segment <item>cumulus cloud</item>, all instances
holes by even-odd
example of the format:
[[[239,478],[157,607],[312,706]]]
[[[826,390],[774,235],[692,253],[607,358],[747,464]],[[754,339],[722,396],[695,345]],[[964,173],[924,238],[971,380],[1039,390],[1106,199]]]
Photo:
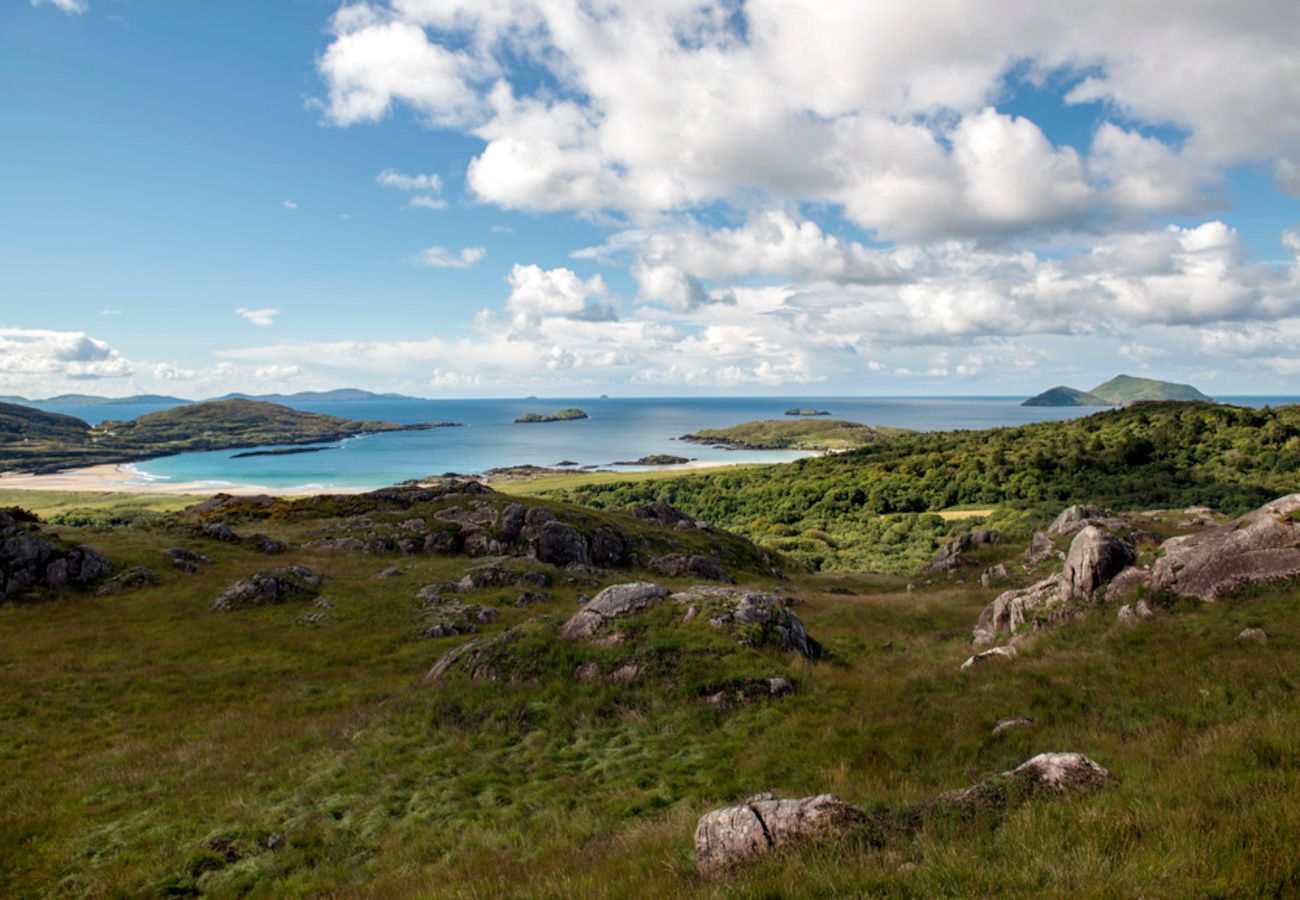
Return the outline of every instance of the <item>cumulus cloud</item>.
[[[415,260],[417,265],[427,268],[446,268],[459,269],[470,268],[482,260],[486,255],[486,250],[481,247],[467,247],[457,251],[452,251],[446,248],[438,246],[431,246],[420,251]]]
[[[87,380],[120,378],[132,374],[131,364],[108,344],[79,331],[61,331],[12,328],[0,328],[0,379],[9,384],[19,384],[28,382],[45,383],[58,379]]]
[[[547,270],[534,265],[516,265],[507,276],[510,292],[505,304],[512,328],[518,332],[536,332],[547,317],[592,322],[612,321],[618,319],[618,301],[611,296],[603,279],[599,274],[585,281],[570,269],[560,268]],[[490,325],[490,317],[480,320]]]
[[[80,14],[86,12],[89,8],[89,4],[84,0],[31,0],[32,6],[49,5],[69,14]]]
[[[268,327],[274,324],[274,320],[280,313],[280,309],[271,307],[256,309],[252,309],[241,307],[235,310],[236,314],[252,325],[260,327]]]
[[[441,198],[442,182],[438,174],[407,174],[390,168],[381,171],[375,180],[380,186],[404,192],[420,192],[411,198],[408,205],[412,207],[435,210],[445,208],[446,204]]]

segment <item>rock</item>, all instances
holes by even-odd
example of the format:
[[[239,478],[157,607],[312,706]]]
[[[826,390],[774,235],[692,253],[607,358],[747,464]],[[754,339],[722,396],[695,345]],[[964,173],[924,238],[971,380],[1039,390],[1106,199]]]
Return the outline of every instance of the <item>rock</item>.
[[[544,572],[519,570],[506,567],[494,562],[471,570],[456,584],[456,588],[460,593],[488,587],[519,586],[544,587],[550,583],[550,578]]]
[[[552,512],[544,508],[536,507],[527,509],[524,516],[524,525],[529,528],[538,529],[548,523],[557,521],[556,515]]]
[[[371,580],[384,580],[401,577],[405,574],[400,569],[390,566],[371,576]]]
[[[1040,611],[1049,612],[1060,604],[1062,575],[1056,574],[1027,587],[1004,592],[985,608],[974,630],[974,646],[979,647],[994,643],[1000,634],[1013,634],[1027,622],[1032,614]]]
[[[1268,640],[1268,635],[1263,629],[1256,627],[1249,627],[1242,630],[1236,637],[1237,642],[1252,642],[1260,644],[1265,644]]]
[[[1160,539],[1158,535],[1151,531],[1143,529],[1136,529],[1129,532],[1128,539],[1131,544],[1137,548],[1152,548],[1157,547],[1160,543]]]
[[[359,552],[365,549],[365,542],[358,537],[339,537],[335,538],[324,538],[311,541],[302,545],[305,549],[350,552]]]
[[[735,630],[739,643],[752,646],[770,641],[777,644],[784,650],[797,652],[813,660],[822,655],[822,647],[808,635],[802,621],[789,607],[797,601],[770,593],[723,587],[702,586],[672,595],[675,602],[708,613],[710,626]]]
[[[277,540],[263,533],[255,533],[248,538],[248,542],[259,552],[269,555],[277,555],[285,552],[288,548],[287,544]]]
[[[1095,526],[1088,525],[1079,530],[1071,543],[1062,575],[1061,587],[1063,599],[1090,599],[1104,583],[1119,573],[1137,558],[1133,548],[1127,543]]]
[[[235,543],[240,542],[241,538],[224,522],[213,522],[201,525],[200,530],[203,535],[210,538],[224,542]]]
[[[1090,792],[1118,782],[1113,774],[1083,754],[1051,752],[1039,754],[1007,773],[1003,773],[1002,777],[1022,782],[1037,789],[1060,793],[1071,792]]]
[[[268,495],[236,496],[224,493],[219,493],[208,499],[185,508],[184,512],[188,514],[196,514],[203,517],[216,513],[222,513],[234,510],[245,513],[254,511],[264,513],[270,510],[277,502],[275,498]]]
[[[598,566],[614,566],[619,564],[625,559],[626,549],[625,542],[618,532],[611,528],[602,526],[595,531],[592,536],[590,546],[591,563]]]
[[[111,563],[96,551],[80,545],[71,545],[41,531],[37,517],[18,508],[0,512],[0,603],[17,600],[28,592],[39,588],[82,587],[112,573]]]
[[[669,593],[662,585],[646,582],[635,582],[610,586],[601,591],[564,625],[561,631],[563,637],[570,640],[590,637],[603,627],[608,620],[636,613],[658,604]]]
[[[1099,507],[1084,505],[1072,505],[1061,512],[1047,529],[1047,535],[1058,535],[1071,534],[1080,530],[1094,521],[1110,518],[1112,515],[1109,511]]]
[[[639,504],[630,506],[626,511],[636,518],[652,522],[665,527],[673,527],[681,523],[687,523],[690,529],[695,529],[695,520],[683,512],[665,503],[657,501],[649,504]]]
[[[964,554],[973,547],[1000,543],[1003,539],[1000,534],[990,529],[980,529],[951,539],[923,570],[924,575],[951,571],[960,566]]]
[[[648,568],[662,575],[673,577],[693,576],[699,578],[730,583],[731,579],[722,570],[719,558],[712,556],[672,554],[653,558],[647,563]]]
[[[1154,611],[1146,599],[1144,598],[1138,600],[1134,608],[1135,614],[1140,618],[1148,618],[1154,616]]]
[[[130,567],[119,574],[107,580],[96,592],[96,596],[105,596],[130,591],[157,584],[159,580],[157,573],[147,566],[138,565]]]
[[[304,567],[297,564],[251,575],[238,580],[219,595],[211,606],[214,611],[231,611],[252,606],[257,606],[312,599],[318,595],[322,577]]]
[[[1149,569],[1129,566],[1115,576],[1105,591],[1103,602],[1109,604],[1145,588],[1150,587],[1151,573]]]
[[[558,566],[563,566],[573,563],[590,564],[591,560],[587,541],[576,528],[556,521],[547,521],[539,530],[537,540],[537,557],[540,561]]]
[[[522,608],[549,601],[549,596],[543,592],[524,591],[518,595],[515,601],[516,606]]]
[[[175,547],[164,550],[163,554],[168,557],[176,568],[189,573],[197,572],[200,565],[208,565],[212,563],[211,559],[203,554],[188,550],[184,548]]]
[[[694,835],[695,858],[698,872],[703,878],[716,878],[784,846],[800,842],[838,837],[865,823],[868,816],[857,807],[844,803],[831,793],[812,797],[787,800],[756,798],[742,805],[711,811],[701,818]]]
[[[773,677],[768,679],[768,686],[770,695],[776,697],[781,697],[793,692],[794,687],[787,679],[779,677]]]
[[[1032,567],[1052,557],[1054,553],[1054,547],[1050,536],[1042,532],[1035,532],[1023,556],[1026,566]]]
[[[963,662],[960,668],[964,671],[993,662],[1015,659],[1017,655],[1016,647],[1009,645],[992,648],[973,655]]]
[[[1117,616],[1117,620],[1120,624],[1127,625],[1133,625],[1137,623],[1138,618],[1132,606],[1128,605],[1123,605],[1118,611]]]
[[[507,645],[518,637],[520,633],[517,627],[503,631],[499,634],[469,641],[444,653],[435,663],[426,675],[425,680],[440,680],[454,669],[461,671],[476,680],[497,680],[500,676],[500,671],[488,662],[494,655],[498,648]]]
[[[1033,723],[1033,719],[1028,717],[1020,716],[1015,716],[1011,717],[1005,717],[998,720],[991,733],[995,735],[1012,729],[1021,728],[1032,727]]]
[[[1275,500],[1225,525],[1209,528],[1199,533],[1169,539],[1162,544],[1163,555],[1156,562],[1152,571],[1152,589],[1212,601],[1242,587],[1300,576],[1300,498],[1300,492]]]
[[[512,502],[503,509],[498,527],[503,541],[513,544],[519,540],[524,526],[525,516],[525,508],[521,503]]]

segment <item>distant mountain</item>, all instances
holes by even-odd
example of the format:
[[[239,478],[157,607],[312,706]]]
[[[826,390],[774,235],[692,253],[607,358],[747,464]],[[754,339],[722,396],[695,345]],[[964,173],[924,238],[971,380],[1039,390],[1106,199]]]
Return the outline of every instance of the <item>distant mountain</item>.
[[[15,395],[0,395],[0,403],[12,404],[29,405],[31,401],[23,397]]]
[[[241,393],[231,393],[213,399],[217,400],[240,399],[279,403],[306,402],[358,402],[381,401],[417,401],[422,399],[395,393],[386,393],[380,394],[360,389],[345,388],[325,391],[306,391],[289,394],[274,394],[252,395]]]
[[[1022,406],[1065,407],[1090,406],[1105,406],[1110,404],[1091,393],[1064,386],[1057,386],[1025,401]]]
[[[1108,403],[1116,405],[1138,401],[1149,400],[1197,401],[1210,401],[1210,398],[1191,385],[1161,381],[1124,375],[1119,375],[1114,378],[1092,389],[1089,393]]]
[[[147,405],[176,405],[193,403],[193,401],[166,395],[144,394],[121,397],[107,397],[98,395],[80,394],[73,393],[54,396],[42,399],[29,400],[16,397],[12,402],[33,405],[76,405],[80,406]]]
[[[1022,405],[1055,407],[1076,406],[1116,406],[1142,401],[1199,401],[1208,402],[1212,399],[1190,385],[1124,375],[1119,375],[1088,391],[1083,391],[1065,386],[1058,386],[1025,401]]]
[[[84,441],[90,428],[88,423],[75,417],[44,411],[25,405],[0,402],[0,445],[49,441]]]

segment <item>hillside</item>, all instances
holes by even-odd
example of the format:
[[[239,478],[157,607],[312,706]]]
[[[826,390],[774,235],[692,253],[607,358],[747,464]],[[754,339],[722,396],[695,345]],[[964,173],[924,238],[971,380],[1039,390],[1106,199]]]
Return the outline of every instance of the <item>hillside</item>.
[[[1147,404],[1097,413],[1086,418],[980,431],[902,434],[872,443],[860,450],[787,464],[650,481],[600,482],[556,494],[605,508],[634,502],[663,501],[820,568],[908,571],[925,562],[954,527],[932,513],[963,506],[1001,507],[1006,526],[1021,532],[1068,503],[1098,502],[1126,509],[1204,504],[1238,513],[1275,496],[1300,489],[1300,406],[1258,410],[1211,404]]]
[[[76,466],[126,462],[183,452],[240,448],[277,444],[303,444],[333,441],[359,434],[432,428],[446,423],[403,425],[369,420],[361,421],[305,412],[261,401],[227,400],[182,405],[126,421],[104,421],[92,428],[80,420],[8,405],[9,419],[0,418],[0,471],[46,472]],[[26,422],[38,422],[49,431],[38,441],[20,442]]]
[[[1023,402],[1022,406],[1115,406],[1147,401],[1189,401],[1212,402],[1211,399],[1190,385],[1124,375],[1119,375],[1087,391],[1083,391],[1065,386],[1058,386]]]
[[[421,399],[394,393],[376,393],[365,390],[352,388],[342,388],[322,391],[304,391],[288,394],[279,393],[256,395],[237,393],[228,394],[214,399],[218,400],[241,399],[280,403],[359,402],[384,401],[412,401]]]
[[[747,450],[830,450],[837,451],[858,448],[879,440],[888,435],[901,433],[901,429],[880,429],[850,421],[816,418],[754,421],[726,428],[706,429],[682,436],[680,440]]]
[[[85,441],[90,426],[82,420],[71,416],[43,411],[23,405],[0,402],[0,444],[55,441],[80,442]]]
[[[1015,659],[964,670],[974,624],[997,594],[1038,577],[1018,568],[1023,541],[993,547],[980,565],[1005,564],[1012,574],[985,588],[975,579],[772,573],[753,546],[655,507],[617,513],[505,496],[451,481],[345,497],[215,499],[140,527],[56,527],[62,541],[90,544],[115,566],[115,581],[43,591],[36,602],[0,604],[0,841],[23,852],[0,854],[0,883],[6,896],[547,896],[551,897],[1058,896],[1103,892],[1119,896],[1288,896],[1297,882],[1300,711],[1288,673],[1300,670],[1300,590],[1291,582],[1205,604],[1149,594],[1154,613],[1130,626],[1102,601],[1023,639]],[[695,826],[708,811],[747,803],[762,790],[792,799],[832,792],[872,816],[849,840],[798,843],[707,881],[696,868]],[[1116,776],[1095,792],[1023,792],[994,777],[1045,751],[1082,752]],[[610,587],[633,583],[645,605],[604,616]],[[691,557],[718,560],[733,586],[673,568]],[[976,783],[975,806],[953,806],[949,792]],[[1162,537],[1180,532],[1173,516],[1146,523]],[[1267,629],[1264,642],[1234,640],[1246,627]],[[565,567],[583,549],[592,561],[601,565]]]
[[[1051,407],[1100,406],[1113,405],[1091,393],[1064,386],[1057,386],[1023,402],[1023,406]]]

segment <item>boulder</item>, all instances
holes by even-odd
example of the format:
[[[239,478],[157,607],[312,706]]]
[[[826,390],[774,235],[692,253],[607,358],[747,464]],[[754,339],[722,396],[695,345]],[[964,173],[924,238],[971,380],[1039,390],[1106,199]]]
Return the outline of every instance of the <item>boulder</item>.
[[[701,818],[694,835],[695,858],[698,872],[704,878],[716,878],[754,861],[783,846],[806,841],[839,837],[866,823],[869,818],[861,809],[841,801],[831,793],[812,797],[781,800],[768,795],[759,795],[742,805],[711,811]]]
[[[1135,566],[1129,566],[1115,576],[1105,591],[1103,602],[1109,604],[1138,591],[1149,587],[1151,579],[1151,572],[1149,568],[1142,568]]]
[[[1018,655],[1015,646],[1007,645],[992,648],[973,655],[964,661],[960,668],[964,671],[993,662],[1005,661],[1013,659]]]
[[[592,535],[590,545],[591,562],[595,565],[604,567],[618,565],[624,560],[627,550],[624,539],[617,531],[609,527],[600,527]]]
[[[390,566],[371,576],[371,580],[384,580],[401,577],[405,574],[398,568]]]
[[[1060,604],[1062,575],[1058,574],[1042,580],[1028,587],[1006,591],[985,608],[974,630],[974,646],[979,647],[994,643],[1000,634],[1012,634],[1031,619],[1031,615],[1039,611],[1050,612]]]
[[[107,580],[96,592],[96,596],[106,596],[130,591],[157,584],[159,580],[157,573],[147,566],[138,565],[130,567],[119,574]]]
[[[740,643],[749,646],[771,643],[779,645],[782,650],[797,652],[811,660],[822,656],[821,645],[808,635],[802,621],[790,608],[797,600],[770,593],[715,586],[701,586],[672,595],[675,602],[688,608],[689,620],[693,620],[702,612],[707,613],[710,626],[732,631]],[[689,615],[691,609],[697,610],[694,615]]]
[[[601,591],[564,625],[561,631],[563,637],[571,640],[590,637],[603,627],[608,620],[639,612],[658,604],[669,593],[665,588],[657,584],[646,582],[634,582],[610,586]]]
[[[639,504],[628,507],[626,511],[634,517],[646,521],[667,527],[682,525],[690,529],[696,528],[696,523],[693,517],[665,503],[657,501],[647,504]]]
[[[58,588],[69,585],[80,587],[109,575],[112,570],[111,564],[99,553],[85,546],[69,544],[43,532],[35,515],[17,509],[0,512],[0,602],[16,600],[32,590],[42,588]]]
[[[1094,522],[1111,518],[1113,514],[1109,511],[1097,506],[1083,505],[1072,505],[1061,512],[1047,529],[1047,535],[1062,535],[1074,533]]]
[[[1136,555],[1131,545],[1093,525],[1087,525],[1077,533],[1070,546],[1062,576],[1061,590],[1063,599],[1090,599],[1099,588],[1133,562]]]
[[[1052,557],[1054,550],[1054,546],[1050,536],[1043,532],[1035,532],[1023,556],[1026,566],[1032,567]]]
[[[569,525],[556,521],[548,521],[539,528],[536,544],[536,552],[538,560],[557,566],[565,566],[573,563],[590,564],[591,560],[587,541],[577,529]]]
[[[1231,522],[1194,534],[1169,539],[1161,545],[1163,555],[1154,563],[1151,589],[1211,601],[1249,585],[1300,577],[1300,496],[1299,492],[1276,500]]]
[[[999,719],[993,728],[991,733],[996,735],[1012,729],[1032,727],[1033,723],[1033,719],[1025,716],[1013,716]]]
[[[201,565],[208,565],[212,563],[211,559],[205,555],[184,548],[174,547],[162,551],[164,555],[168,557],[176,568],[189,573],[196,573]]]
[[[1249,627],[1242,630],[1236,637],[1237,642],[1252,642],[1260,644],[1265,644],[1268,640],[1268,635],[1263,629],[1256,627]]]
[[[215,522],[205,523],[200,526],[200,533],[205,536],[218,541],[233,543],[238,543],[242,539],[224,522]]]
[[[692,554],[669,554],[650,559],[646,567],[660,574],[669,577],[693,576],[699,578],[730,583],[731,579],[723,571],[718,557]]]
[[[521,503],[512,502],[503,509],[498,527],[503,541],[513,544],[519,540],[524,526],[525,514],[525,508]]]
[[[263,533],[255,533],[248,538],[248,542],[259,552],[269,555],[277,555],[285,552],[288,548],[287,544],[277,540]]]
[[[304,566],[292,565],[250,575],[238,580],[219,595],[211,606],[214,611],[231,611],[252,606],[258,606],[314,599],[319,593],[321,577]]]
[[[973,547],[1000,543],[1003,537],[997,532],[990,529],[979,529],[955,538],[946,543],[923,571],[924,575],[950,571],[960,566],[964,554]]]

